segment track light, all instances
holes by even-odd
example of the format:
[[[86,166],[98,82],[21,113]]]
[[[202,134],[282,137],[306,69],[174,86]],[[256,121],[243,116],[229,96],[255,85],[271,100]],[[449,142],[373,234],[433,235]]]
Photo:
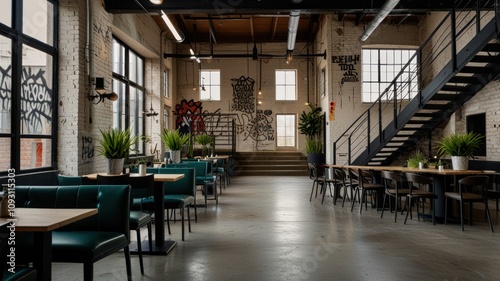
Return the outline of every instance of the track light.
[[[163,9],[161,12],[161,16],[163,20],[169,29],[176,40],[176,41],[180,43],[180,42],[184,41],[184,35],[180,32],[176,30],[176,29],[168,17],[164,12]]]

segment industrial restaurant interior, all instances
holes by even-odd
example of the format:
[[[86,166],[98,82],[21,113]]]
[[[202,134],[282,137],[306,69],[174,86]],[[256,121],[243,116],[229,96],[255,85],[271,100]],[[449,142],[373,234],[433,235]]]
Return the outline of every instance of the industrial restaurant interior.
[[[3,0],[0,15],[0,183],[5,184],[3,196],[17,206],[17,230],[5,227],[13,222],[1,217],[0,239],[5,281],[13,265],[28,280],[399,280],[498,280],[500,275],[498,250],[500,161],[500,0],[382,0],[360,1],[279,0]],[[113,215],[109,194],[91,191],[106,171],[108,161],[101,152],[103,132],[112,129],[127,131],[140,140],[132,146],[125,166],[131,168],[142,161],[149,162],[148,173],[154,173],[154,196],[125,204],[140,202],[145,220],[133,229],[131,216]],[[162,139],[162,131],[176,129],[193,137],[206,134],[214,138],[209,146],[194,142],[194,154],[217,166],[199,182],[198,168],[179,177],[161,167],[173,155]],[[482,137],[465,170],[453,170],[451,157],[440,150],[444,137],[475,132]],[[31,216],[36,226],[27,228],[22,213],[32,208],[76,208],[83,211],[63,222],[36,229],[49,217]],[[160,205],[153,199],[191,181],[195,187],[193,199],[173,207],[167,199]],[[463,197],[461,193],[468,177],[487,182],[481,197]],[[419,193],[408,187],[419,178],[413,174],[425,175],[431,186],[431,193]],[[302,124],[309,115],[320,132],[305,135]],[[110,232],[125,216],[127,233]],[[61,176],[79,178],[78,187],[67,187]],[[411,168],[411,157],[423,155],[418,161],[424,167]],[[143,242],[142,257],[136,254],[137,239]],[[9,234],[16,243],[14,248],[7,247]],[[181,157],[192,157],[185,145]],[[394,186],[387,184],[392,176],[398,179]],[[98,251],[84,252],[84,247],[95,247]],[[77,239],[60,242],[65,235]],[[7,197],[18,186],[20,193]],[[320,156],[313,165],[312,153]],[[177,165],[175,171],[190,170]],[[114,240],[103,236],[116,235]]]

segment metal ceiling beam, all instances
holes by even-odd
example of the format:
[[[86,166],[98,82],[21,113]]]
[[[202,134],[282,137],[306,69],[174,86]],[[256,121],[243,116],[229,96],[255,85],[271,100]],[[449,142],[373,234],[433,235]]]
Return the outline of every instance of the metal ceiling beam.
[[[384,4],[386,0],[358,1],[335,1],[315,0],[303,1],[299,3],[293,3],[289,0],[257,1],[245,1],[223,0],[208,1],[204,0],[164,1],[161,5],[154,5],[148,0],[137,0],[149,11],[153,11],[162,9],[171,14],[211,14],[216,15],[236,13],[252,13],[256,14],[275,13],[288,13],[292,10],[300,10],[301,13],[317,13],[322,14],[336,12],[352,13],[362,11],[372,13],[376,13]],[[431,10],[440,11],[449,11],[453,6],[455,0],[401,0],[400,6],[394,12],[404,13],[411,10],[414,12],[422,12]],[[111,13],[144,13],[144,10],[133,0],[104,0],[106,10]],[[475,1],[470,1],[471,5],[475,5]]]
[[[228,58],[253,58],[255,54],[199,54],[197,58],[204,59],[208,59],[221,58],[219,59]],[[311,54],[299,54],[293,55],[294,59],[300,58],[317,57],[321,57],[326,60],[326,49],[323,53]],[[191,58],[191,54],[184,54],[164,53],[162,57],[166,58],[187,59]],[[286,59],[287,55],[285,54],[281,55],[277,54],[258,54],[258,58],[267,59]]]

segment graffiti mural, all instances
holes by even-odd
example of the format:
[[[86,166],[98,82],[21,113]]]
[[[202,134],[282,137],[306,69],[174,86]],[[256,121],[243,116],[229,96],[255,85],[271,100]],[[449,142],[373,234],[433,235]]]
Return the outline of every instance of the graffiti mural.
[[[247,114],[245,113],[241,115],[242,119],[236,127],[237,133],[243,137],[243,142],[250,138],[256,141],[274,141],[274,129],[272,125],[273,123],[272,110],[257,110],[256,118],[251,114]]]
[[[81,157],[83,165],[91,162],[94,156],[94,149],[93,142],[93,138],[91,137],[82,136],[82,153]]]
[[[20,117],[23,128],[23,132],[28,133],[47,133],[43,131],[49,129],[50,123],[52,119],[52,104],[53,96],[52,89],[50,89],[44,76],[45,71],[39,67],[37,72],[33,68],[29,67],[27,68],[23,68],[22,74],[21,93],[21,100]]]
[[[359,62],[360,60],[360,55],[347,55],[343,56],[332,56],[332,62],[338,64],[340,68],[341,71],[344,71],[343,76],[340,83],[343,85],[344,83],[351,82],[359,82],[359,75],[355,67]]]
[[[10,65],[5,69],[4,70],[1,66],[0,69],[0,111],[6,112],[10,111],[11,105],[11,72],[11,67]]]
[[[183,133],[189,134],[190,130],[197,131],[205,131],[205,124],[203,119],[201,115],[202,113],[202,101],[195,102],[192,98],[190,101],[183,99],[180,103],[175,106],[175,115],[177,115],[175,126],[177,128]]]
[[[252,78],[248,77],[241,76],[240,78],[236,79],[231,79],[232,83],[233,91],[233,98],[232,111],[239,111],[244,112],[250,114],[255,111],[255,107],[254,86],[255,82]]]

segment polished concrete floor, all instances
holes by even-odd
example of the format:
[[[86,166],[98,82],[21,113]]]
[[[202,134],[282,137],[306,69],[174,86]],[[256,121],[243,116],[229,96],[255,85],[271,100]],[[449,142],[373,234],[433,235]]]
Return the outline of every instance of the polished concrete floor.
[[[140,275],[138,256],[132,256],[133,280],[355,280],[440,280],[444,281],[473,280],[500,280],[500,216],[493,210],[492,215],[497,232],[491,233],[480,211],[473,226],[466,225],[464,233],[458,224],[445,225],[414,219],[404,225],[402,216],[395,224],[393,213],[386,212],[383,219],[375,209],[369,209],[360,214],[357,208],[353,213],[348,207],[334,206],[329,196],[322,206],[319,198],[309,201],[311,182],[308,177],[235,177],[220,197],[218,207],[212,200],[207,208],[198,208],[199,222],[192,224],[192,232],[186,234],[186,241],[182,242],[180,223],[172,224],[172,234],[166,238],[178,241],[174,249],[166,256],[144,256],[145,275]],[[94,272],[95,280],[126,280],[123,253],[118,253],[95,263]],[[53,264],[53,280],[82,280],[82,264]]]

